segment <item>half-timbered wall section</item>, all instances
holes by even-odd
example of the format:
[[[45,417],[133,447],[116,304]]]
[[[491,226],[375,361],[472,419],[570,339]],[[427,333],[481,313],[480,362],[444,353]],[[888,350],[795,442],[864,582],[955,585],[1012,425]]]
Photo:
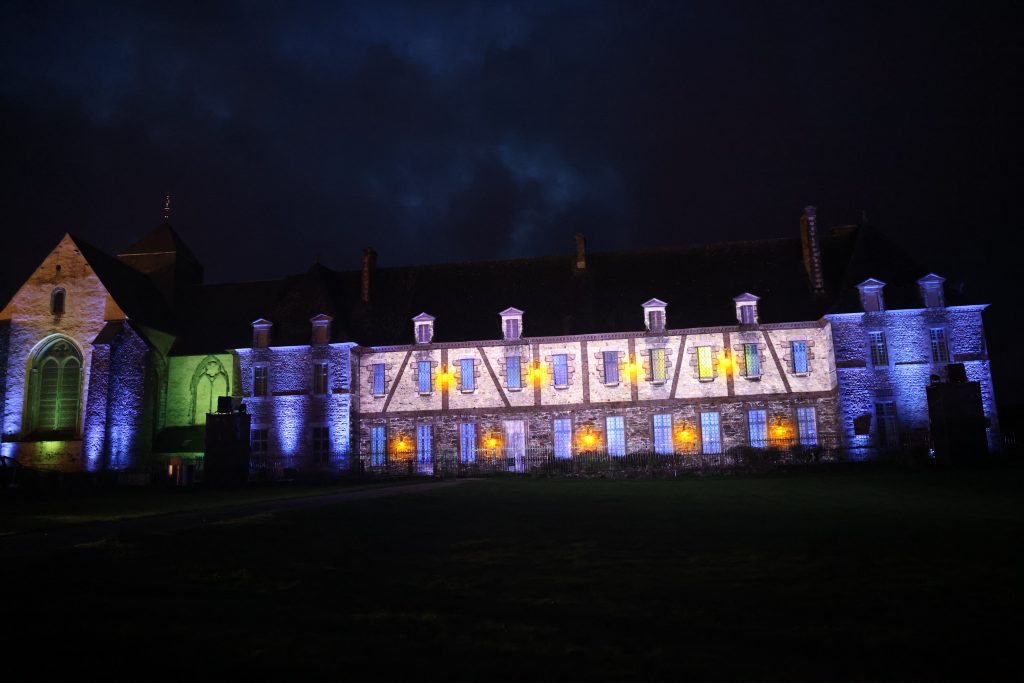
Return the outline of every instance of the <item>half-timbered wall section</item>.
[[[817,439],[836,435],[837,391],[829,325],[825,321],[639,332],[364,348],[358,353],[359,452],[367,465],[380,465],[380,428],[384,428],[387,459],[414,457],[421,426],[430,425],[431,454],[457,453],[466,448],[465,433],[471,433],[477,449],[507,448],[509,423],[524,422],[527,449],[554,450],[556,421],[570,420],[571,447],[555,456],[590,450],[616,450],[615,419],[621,416],[625,435],[624,452],[649,452],[664,444],[655,444],[655,415],[661,424],[670,424],[672,449],[678,453],[749,445],[748,410],[764,410],[774,437],[797,438],[797,407],[815,408]],[[807,367],[794,365],[794,343],[809,350]],[[721,434],[702,438],[715,422],[700,415],[715,413]],[[472,384],[463,383],[460,374],[471,366],[475,376]],[[743,360],[752,352],[758,357],[748,370]],[[429,385],[422,384],[423,373],[429,372]],[[474,425],[463,434],[459,425]],[[378,442],[375,454],[374,427]]]

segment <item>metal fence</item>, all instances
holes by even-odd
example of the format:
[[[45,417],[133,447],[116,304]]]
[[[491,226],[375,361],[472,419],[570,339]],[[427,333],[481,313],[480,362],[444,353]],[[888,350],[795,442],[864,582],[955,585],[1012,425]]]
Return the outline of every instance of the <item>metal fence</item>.
[[[581,450],[565,457],[557,456],[552,448],[507,449],[503,448],[480,448],[469,454],[448,450],[435,450],[429,458],[417,458],[413,455],[389,457],[375,465],[369,456],[359,457],[363,474],[374,476],[417,476],[462,477],[505,475],[534,475],[676,476],[688,472],[715,471],[759,471],[785,467],[817,465],[864,459],[864,452],[851,452],[843,449],[837,439],[820,439],[815,445],[802,445],[789,440],[770,440],[762,447],[741,446],[718,452],[703,452],[697,449],[667,453],[644,451],[615,455],[601,449]]]

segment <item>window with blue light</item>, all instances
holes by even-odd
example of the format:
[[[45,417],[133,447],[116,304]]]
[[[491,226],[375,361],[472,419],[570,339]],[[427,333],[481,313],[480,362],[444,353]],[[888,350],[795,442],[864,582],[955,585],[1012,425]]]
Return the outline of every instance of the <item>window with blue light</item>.
[[[374,395],[383,395],[386,393],[385,372],[385,363],[376,363],[372,365],[372,391]]]
[[[700,413],[702,452],[705,454],[717,454],[722,452],[722,447],[720,427],[719,413],[715,412]]]
[[[557,387],[564,387],[568,386],[568,359],[567,354],[557,354],[552,357],[554,386]]]
[[[869,332],[869,343],[870,359],[873,367],[883,367],[888,365],[888,354],[885,333],[882,331]]]
[[[477,427],[475,423],[461,423],[459,427],[460,456],[463,463],[470,463],[474,462],[476,458],[477,438]]]
[[[522,389],[521,364],[521,360],[519,355],[511,355],[506,357],[506,386],[510,389]]]
[[[745,377],[760,377],[761,373],[758,343],[747,343],[743,345]]]
[[[875,403],[877,422],[878,420],[877,436],[880,447],[891,448],[899,445],[899,432],[896,409],[896,404],[890,401]]]
[[[330,447],[329,428],[324,426],[317,426],[312,428],[312,449],[314,461],[320,463],[325,463],[329,461]]]
[[[816,408],[812,407],[797,407],[797,423],[799,443],[805,446],[813,446],[818,444],[817,433]]]
[[[460,359],[460,390],[464,392],[475,391],[475,382],[474,359]]]
[[[606,436],[608,456],[619,457],[625,456],[625,441],[624,418],[621,416],[608,416],[606,419]]]
[[[571,420],[567,418],[554,419],[553,425],[554,443],[554,456],[557,458],[568,458],[572,456],[572,427]]]
[[[930,340],[932,361],[936,363],[945,363],[949,361],[949,353],[946,335],[946,330],[943,328],[932,328],[930,331]]]
[[[793,372],[796,374],[805,374],[809,372],[809,366],[808,345],[806,340],[791,341],[791,354],[793,366]]]
[[[619,351],[604,351],[602,354],[604,377],[604,383],[608,385],[619,384]]]
[[[650,349],[650,356],[649,360],[650,366],[650,381],[655,384],[664,384],[666,376],[666,354],[664,348]]]
[[[325,362],[319,362],[313,364],[313,394],[322,395],[328,393],[328,364]]]
[[[710,346],[698,346],[696,350],[697,352],[697,360],[698,378],[703,381],[708,380],[712,380],[714,377],[712,350]]]
[[[417,384],[419,393],[430,393],[432,385],[431,378],[431,361],[418,361],[418,371]]]
[[[654,449],[656,454],[673,454],[672,428],[672,416],[669,414],[657,414],[653,416],[653,423]]]
[[[253,455],[265,455],[268,450],[268,428],[257,428],[251,430],[251,451]]]
[[[265,366],[258,366],[253,369],[253,396],[260,397],[265,397],[268,393],[268,383],[269,377],[268,368]]]
[[[416,455],[418,463],[428,463],[432,462],[432,429],[430,425],[418,425],[416,429]]]
[[[373,426],[371,429],[371,466],[384,466],[386,457],[386,428],[383,426]]]
[[[765,448],[768,444],[767,415],[766,410],[749,410],[747,414],[748,420],[748,434],[750,447],[758,448]]]

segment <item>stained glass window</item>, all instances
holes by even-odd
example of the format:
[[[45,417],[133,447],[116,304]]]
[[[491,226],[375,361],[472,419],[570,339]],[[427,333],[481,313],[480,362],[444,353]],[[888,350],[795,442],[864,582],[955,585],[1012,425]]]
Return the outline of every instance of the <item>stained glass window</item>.
[[[571,420],[566,418],[561,419],[555,419],[553,424],[554,442],[554,454],[556,458],[569,458],[572,454],[572,433]]]
[[[655,414],[653,418],[654,451],[658,454],[669,454],[673,453],[672,433],[672,416],[669,414]]]
[[[710,346],[697,346],[697,353],[698,378],[702,380],[709,379],[713,379],[714,375],[712,356],[712,350]]]
[[[805,340],[791,341],[791,352],[793,367],[793,372],[797,374],[805,374],[809,371],[808,354],[808,346]]]
[[[606,434],[608,453],[609,456],[620,457],[625,455],[625,442],[624,419],[622,416],[608,416],[606,419]]]

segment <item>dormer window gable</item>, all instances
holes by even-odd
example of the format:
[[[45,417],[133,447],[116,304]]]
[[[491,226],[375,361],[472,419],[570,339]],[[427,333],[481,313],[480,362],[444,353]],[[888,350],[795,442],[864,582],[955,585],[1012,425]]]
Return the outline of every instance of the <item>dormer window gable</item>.
[[[414,335],[416,344],[427,344],[431,342],[434,332],[434,317],[424,312],[413,318],[414,326]]]
[[[311,344],[315,345],[329,344],[331,337],[331,326],[333,318],[326,314],[320,314],[310,319],[312,330]]]
[[[645,326],[648,331],[653,332],[664,332],[666,324],[666,311],[667,303],[656,298],[652,298],[643,304]]]
[[[924,307],[929,308],[940,308],[945,306],[944,293],[944,286],[945,278],[933,273],[931,273],[917,280],[922,301]]]
[[[759,321],[759,315],[758,304],[760,297],[747,292],[733,298],[735,306],[736,318],[739,324],[744,325],[756,325]]]
[[[860,295],[862,309],[866,312],[881,312],[885,310],[883,290],[885,283],[872,277],[857,285]]]
[[[503,339],[508,340],[517,340],[521,338],[522,334],[522,325],[523,311],[513,307],[509,307],[499,313],[501,318]]]
[[[267,319],[260,318],[252,323],[253,333],[253,339],[252,346],[256,349],[269,347],[270,333],[273,323]]]

